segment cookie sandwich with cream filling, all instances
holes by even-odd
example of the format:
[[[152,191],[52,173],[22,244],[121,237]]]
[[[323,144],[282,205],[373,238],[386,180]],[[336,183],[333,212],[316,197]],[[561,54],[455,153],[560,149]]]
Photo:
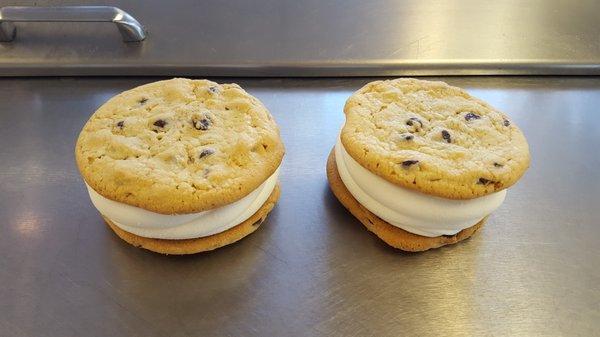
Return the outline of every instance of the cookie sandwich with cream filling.
[[[521,130],[504,114],[461,89],[444,83],[411,79],[396,79],[369,83],[352,95],[344,106],[346,121],[327,162],[327,175],[331,189],[340,202],[369,230],[391,246],[407,251],[422,251],[458,242],[471,236],[481,228],[489,215],[503,203],[509,187],[516,183],[529,166],[530,158],[527,142]]]
[[[76,161],[92,202],[111,229],[121,238],[134,246],[165,254],[189,254],[212,250],[236,242],[256,230],[265,219],[274,206],[279,196],[278,174],[284,153],[278,127],[270,113],[260,101],[235,84],[219,84],[205,80],[194,80],[177,78],[148,84],[124,92],[110,99],[95,112],[84,126],[77,141],[75,152]]]

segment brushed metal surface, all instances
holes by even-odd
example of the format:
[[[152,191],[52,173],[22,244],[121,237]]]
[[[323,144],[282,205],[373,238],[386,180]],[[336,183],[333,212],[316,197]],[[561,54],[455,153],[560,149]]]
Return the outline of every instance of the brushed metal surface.
[[[328,191],[324,163],[343,120],[341,109],[347,97],[368,79],[310,80],[247,79],[237,81],[264,102],[278,121],[287,150],[281,174],[282,197],[263,227],[237,244],[209,253],[185,257],[167,257],[137,249],[119,240],[104,224],[90,202],[71,155],[78,132],[91,113],[108,98],[121,91],[154,80],[150,78],[42,79],[0,79],[0,336],[412,336],[594,336],[600,332],[600,154],[600,78],[446,78],[504,111],[523,129],[531,145],[532,166],[521,181],[509,191],[505,204],[491,216],[481,233],[464,243],[419,254],[405,254],[387,247],[361,226]]]
[[[125,45],[114,39],[114,28],[107,24],[74,25],[70,24],[20,24],[18,40],[11,44],[0,44],[0,76],[24,75],[140,75],[255,76],[343,76],[533,74],[600,74],[600,2],[592,0],[571,1],[551,0],[510,0],[490,1],[468,0],[441,1],[435,0],[340,0],[328,1],[312,0],[298,1],[292,0],[218,1],[173,0],[167,5],[161,0],[148,0],[141,2],[111,0],[103,3],[122,8],[143,22],[148,31],[148,38],[138,45]],[[16,1],[0,0],[0,5],[65,5],[65,1],[48,0],[34,1]],[[93,0],[67,1],[75,5],[98,4]]]

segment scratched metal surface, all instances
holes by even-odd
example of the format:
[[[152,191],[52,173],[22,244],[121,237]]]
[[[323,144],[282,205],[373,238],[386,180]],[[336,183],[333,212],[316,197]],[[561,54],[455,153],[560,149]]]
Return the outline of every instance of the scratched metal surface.
[[[343,119],[341,110],[346,97],[368,79],[328,80],[244,80],[238,81],[268,106],[280,124],[287,151],[281,177],[282,192],[280,201],[262,228],[237,244],[209,253],[185,257],[161,256],[128,246],[107,229],[91,204],[76,169],[72,153],[78,131],[95,108],[116,93],[154,79],[108,79],[3,79],[0,88],[0,336],[345,336],[454,335],[593,336],[600,332],[600,154],[600,78],[446,78],[451,84],[460,85],[506,112],[524,131],[531,143],[532,168],[510,192],[504,205],[492,215],[482,232],[462,244],[418,254],[405,254],[386,247],[343,209],[328,189],[323,166]]]
[[[115,27],[109,23],[17,23],[17,39],[10,43],[0,43],[0,76],[81,75],[120,75],[273,76],[474,75],[523,74],[600,74],[600,2],[593,0],[504,0],[488,1],[470,0],[450,1],[428,0],[253,0],[202,0],[153,0],[135,1],[113,0],[0,0],[0,6],[17,5],[116,5],[134,15],[148,30],[147,39],[141,43],[123,43]]]

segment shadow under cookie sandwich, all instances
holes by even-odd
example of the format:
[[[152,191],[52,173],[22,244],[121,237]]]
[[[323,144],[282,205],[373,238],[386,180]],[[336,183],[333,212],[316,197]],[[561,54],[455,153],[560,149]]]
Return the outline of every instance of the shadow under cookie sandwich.
[[[421,251],[455,243],[469,237],[483,225],[488,215],[501,205],[506,195],[506,189],[518,181],[528,167],[530,159],[528,145],[522,132],[503,114],[484,102],[471,96],[463,90],[443,83],[408,79],[371,82],[352,95],[347,101],[344,109],[346,120],[337,142],[328,159],[327,173],[331,189],[341,203],[371,231],[391,246],[407,251]]]
[[[215,249],[234,242],[255,231],[273,207],[279,196],[278,174],[284,151],[277,125],[263,104],[235,84],[219,84],[205,80],[173,79],[147,84],[122,93],[109,100],[94,113],[81,131],[75,150],[76,160],[89,192],[92,202],[115,233],[130,244],[164,254],[190,254]]]

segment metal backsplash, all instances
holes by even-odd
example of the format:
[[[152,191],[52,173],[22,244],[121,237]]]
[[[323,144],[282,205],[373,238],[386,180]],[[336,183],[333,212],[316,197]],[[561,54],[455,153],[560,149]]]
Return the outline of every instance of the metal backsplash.
[[[17,33],[13,42],[0,42],[0,76],[91,75],[279,76],[474,75],[512,75],[551,74],[600,75],[600,1],[436,1],[348,0],[344,1],[244,0],[170,1],[148,0],[144,1],[106,1],[103,5],[117,6],[132,15],[146,28],[147,36],[143,42],[124,42],[113,24],[96,22],[14,22]],[[97,1],[0,1],[1,6],[99,5]]]

